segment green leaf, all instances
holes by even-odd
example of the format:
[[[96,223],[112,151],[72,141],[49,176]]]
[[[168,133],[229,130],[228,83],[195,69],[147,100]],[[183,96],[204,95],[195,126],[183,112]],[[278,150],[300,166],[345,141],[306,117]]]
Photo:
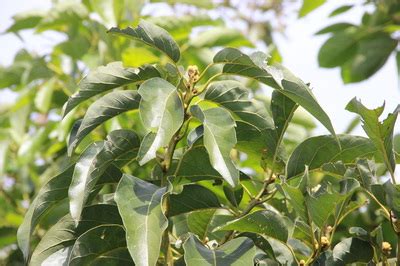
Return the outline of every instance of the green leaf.
[[[376,153],[376,149],[371,141],[366,138],[358,136],[344,135],[345,134],[337,136],[341,145],[341,149],[338,145],[335,138],[331,135],[327,135],[312,137],[298,145],[291,155],[288,161],[286,170],[287,178],[291,178],[303,173],[306,165],[308,165],[310,171],[313,170],[319,170],[325,163],[341,161],[344,163],[354,163],[357,158],[371,158]]]
[[[190,108],[191,113],[203,123],[204,129],[204,143],[209,155],[211,164],[232,187],[238,186],[239,178],[239,172],[233,163],[230,157],[230,152],[236,143],[235,122],[228,111],[220,107],[202,110],[199,106],[195,105]]]
[[[159,256],[162,237],[164,231],[168,225],[168,221],[163,212],[162,207],[162,200],[167,191],[166,187],[161,188],[137,178],[125,174],[118,185],[115,195],[115,199],[125,227],[128,249],[135,263],[139,265],[155,265]]]
[[[134,28],[128,27],[124,29],[121,29],[114,27],[109,30],[110,33],[117,34],[126,37],[132,38],[141,41],[150,46],[157,49],[162,52],[166,54],[169,58],[175,62],[178,62],[180,57],[180,52],[179,47],[177,44],[169,34],[169,33],[160,27],[153,24],[144,20],[141,20],[138,27]]]
[[[104,224],[122,224],[122,221],[118,211],[117,207],[113,205],[99,204],[85,207],[82,213],[82,219],[77,226],[69,214],[60,219],[57,223],[48,230],[35,249],[32,255],[31,260],[29,265],[35,266],[38,265],[63,265],[67,263],[69,255],[77,238],[92,228]]]
[[[104,122],[122,113],[138,108],[140,100],[140,95],[135,91],[126,90],[128,91],[115,91],[107,94],[102,97],[96,101],[90,106],[86,112],[84,117],[79,126],[76,133],[69,139],[68,152],[71,157],[72,152],[83,139],[89,133],[98,126]]]
[[[327,1],[325,0],[303,0],[303,3],[300,9],[299,13],[299,17],[303,17],[305,16],[322,5]]]
[[[336,33],[325,42],[321,47],[318,54],[318,61],[320,66],[327,68],[332,68],[340,66],[349,60],[353,57],[357,50],[359,38],[357,34],[357,28],[350,27],[342,31]]]
[[[122,54],[122,59],[124,66],[131,67],[139,67],[145,64],[149,64],[157,62],[159,59],[159,57],[153,54],[149,49],[142,47],[130,47],[126,49],[125,49]]]
[[[245,46],[252,47],[254,46],[239,30],[230,28],[220,27],[213,27],[213,28],[199,33],[190,39],[189,44],[190,45],[197,48],[208,47],[223,46],[236,47],[240,47]]]
[[[336,23],[323,28],[322,29],[315,33],[315,35],[320,35],[324,34],[329,33],[343,32],[344,31],[348,28],[353,28],[357,27],[353,24],[347,23],[343,23],[343,22],[341,23]]]
[[[329,15],[329,17],[333,17],[341,14],[346,12],[352,8],[354,6],[352,5],[344,5],[342,6],[341,6],[332,11]]]
[[[358,45],[359,47],[354,57],[343,66],[342,67],[342,72],[341,72],[343,81],[346,83],[358,82],[366,79],[370,77],[378,71],[386,62],[389,57],[395,49],[397,47],[398,41],[391,38],[389,34],[384,33],[380,32],[380,33],[373,34],[361,40]]]
[[[49,110],[51,106],[54,89],[55,89],[56,79],[50,79],[39,87],[34,100],[35,106],[39,111],[43,113],[47,113]]]
[[[362,118],[363,126],[362,124],[364,130],[371,140],[381,155],[386,166],[393,177],[396,165],[393,147],[393,133],[395,124],[400,107],[399,106],[393,111],[395,112],[389,114],[386,119],[381,122],[380,123],[379,119],[384,109],[384,105],[375,109],[369,109],[365,107],[362,103],[355,98],[353,98],[346,107],[346,110],[358,114]]]
[[[213,250],[207,248],[199,241],[197,237],[191,235],[186,241],[183,246],[185,251],[184,256],[185,261],[188,266],[219,265],[245,266],[249,265],[253,265],[253,259],[255,255],[256,250],[252,241],[248,238],[244,237],[240,237],[232,240]]]
[[[119,165],[123,165],[136,157],[139,146],[139,139],[133,131],[121,129],[122,130],[116,130],[111,132],[104,143],[94,143],[86,149],[77,162],[75,168],[71,183],[68,192],[70,200],[70,208],[71,216],[77,221],[79,220],[81,212],[87,201],[91,191],[93,190],[100,178],[111,164]]]
[[[278,135],[282,139],[288,125],[292,117],[298,106],[298,105],[279,91],[273,91],[272,95],[271,104],[271,109],[273,117],[276,130]]]
[[[21,225],[18,229],[17,236],[19,246],[24,255],[25,259],[29,257],[30,242],[34,229],[39,222],[42,217],[48,212],[48,210],[57,205],[57,204],[68,196],[68,189],[73,173],[74,165],[72,165],[58,175],[49,180],[40,190],[26,213],[23,221]]]
[[[46,12],[36,11],[29,11],[27,12],[19,13],[13,16],[12,18],[15,22],[8,28],[7,28],[6,32],[12,32],[17,33],[22,30],[35,28],[40,22],[46,14],[44,13]]]
[[[119,225],[101,225],[87,231],[77,239],[71,251],[69,259],[68,265],[95,265],[93,264],[102,265],[134,265],[126,246],[125,231],[123,227]]]
[[[155,133],[154,138],[148,138],[142,142],[146,145],[142,145],[139,152],[139,163],[142,165],[156,157],[157,150],[161,147],[167,146],[172,137],[180,128],[184,120],[184,110],[183,103],[179,95],[175,86],[160,78],[153,78],[143,83],[139,88],[138,92],[142,98],[139,109],[142,121],[146,128],[153,133]]]
[[[400,186],[392,184],[389,180],[383,184],[383,188],[385,192],[386,196],[386,203],[389,207],[394,213],[396,217],[400,217]]]
[[[221,205],[216,195],[206,188],[202,187],[203,186],[192,184],[194,185],[188,185],[184,186],[183,191],[177,195],[173,194],[170,195],[170,208],[169,215],[172,216],[200,209],[218,208],[222,206]]]
[[[160,75],[157,69],[152,66],[145,66],[137,69],[135,68],[124,68],[121,62],[114,62],[104,66],[98,67],[96,70],[92,71],[84,78],[82,80],[79,85],[79,91],[70,97],[65,107],[64,116],[67,114],[79,104],[84,101],[94,96],[115,88],[134,83],[142,82],[153,77],[159,77]]]
[[[223,73],[242,76],[254,79],[271,87],[279,91],[293,101],[297,103],[305,109],[324,125],[334,136],[335,134],[333,127],[329,118],[325,112],[320,106],[309,88],[306,84],[281,65],[267,66],[265,62],[267,56],[260,52],[254,54],[250,57],[238,50],[233,48],[225,48],[216,54],[213,60],[216,63],[224,63]]]
[[[370,243],[357,238],[346,238],[340,242],[334,247],[333,252],[333,263],[336,265],[345,265],[357,262],[362,262],[367,263],[372,260],[374,254],[374,250]]]
[[[283,242],[286,242],[288,239],[288,229],[285,221],[283,217],[279,214],[273,211],[267,210],[263,210],[259,211],[256,211],[240,218],[229,222],[227,224],[220,226],[213,230],[235,230],[241,232],[248,232],[260,234],[264,236],[273,238]]]

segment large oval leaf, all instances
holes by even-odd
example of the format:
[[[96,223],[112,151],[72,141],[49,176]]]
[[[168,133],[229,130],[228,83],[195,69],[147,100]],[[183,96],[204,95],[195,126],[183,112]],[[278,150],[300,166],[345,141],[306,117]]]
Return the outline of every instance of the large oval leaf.
[[[190,108],[192,114],[202,122],[204,127],[204,143],[209,155],[211,164],[232,187],[237,186],[239,179],[239,172],[233,163],[230,157],[230,152],[236,143],[235,122],[228,111],[221,107],[202,110],[199,106],[195,105]]]
[[[188,266],[200,266],[209,265],[216,266],[223,265],[240,266],[244,266],[253,265],[253,258],[254,258],[256,249],[251,239],[244,237],[240,237],[232,240],[219,247],[216,249],[212,250],[204,246],[202,242],[195,236],[191,235],[186,241],[183,246],[185,251],[184,256],[185,261]]]
[[[136,91],[128,91],[115,91],[105,95],[96,101],[90,106],[86,112],[84,117],[76,133],[70,137],[68,151],[68,152],[71,157],[72,152],[87,134],[88,134],[95,128],[104,122],[124,112],[139,108],[140,96]]]
[[[157,69],[152,66],[145,66],[137,69],[135,68],[124,68],[121,62],[114,62],[104,66],[98,67],[96,70],[92,71],[84,78],[82,80],[79,85],[79,91],[70,97],[65,107],[64,116],[67,114],[79,104],[84,101],[94,96],[115,88],[128,84],[142,82],[153,77],[159,77],[160,75]]]
[[[76,239],[81,235],[90,229],[99,225],[106,224],[123,224],[116,205],[99,204],[85,207],[82,213],[82,218],[77,227],[70,215],[66,215],[47,231],[45,235],[44,235],[34,251],[31,258],[30,265],[34,266],[45,265],[53,265],[55,259],[57,259],[59,265],[67,264],[69,256]]]
[[[173,135],[178,131],[182,124],[184,119],[184,110],[183,103],[178,94],[176,87],[161,78],[152,78],[141,85],[138,91],[142,98],[140,104],[140,114],[143,122],[147,129],[152,131],[150,137],[146,137],[143,141],[139,153],[139,163],[142,165],[156,157],[156,152],[160,147],[167,146]]]
[[[362,262],[367,263],[371,261],[374,255],[374,250],[370,243],[366,241],[356,238],[346,238],[340,242],[334,247],[333,251],[333,255],[332,257],[334,265],[346,265],[357,262]]]
[[[335,138],[331,135],[327,135],[312,137],[306,140],[296,147],[296,148],[291,155],[287,164],[286,174],[288,179],[303,173],[307,164],[310,170],[315,170],[320,168],[325,163],[341,161],[344,163],[351,163],[355,162],[357,158],[364,158],[362,157],[371,158],[376,153],[376,149],[371,141],[365,137],[346,135],[342,134],[337,136],[341,145],[341,149],[338,145]]]
[[[129,253],[126,245],[125,232],[124,228],[119,225],[112,225],[108,224],[98,226],[87,231],[76,240],[69,257],[69,261],[68,265],[115,265],[115,266],[119,265],[123,266],[128,265],[134,265]]]
[[[278,90],[283,94],[304,108],[318,120],[335,136],[335,132],[328,116],[318,103],[308,86],[284,67],[279,65],[271,66],[267,66],[265,63],[267,56],[260,52],[255,53],[251,56],[246,55],[237,49],[231,48],[225,48],[216,54],[213,60],[216,63],[224,63],[223,73],[243,76],[254,79],[271,87]]]
[[[110,33],[116,34],[135,39],[143,42],[150,46],[155,48],[166,54],[169,58],[175,62],[178,62],[180,57],[180,52],[179,47],[177,44],[169,34],[169,33],[160,27],[148,22],[144,20],[141,20],[138,27],[134,28],[128,27],[124,29],[121,29],[114,27],[109,30]]]
[[[135,158],[139,147],[139,139],[133,131],[121,129],[113,131],[109,134],[105,142],[98,143],[94,143],[86,149],[77,162],[74,171],[71,183],[68,192],[70,200],[70,212],[72,217],[77,221],[79,220],[81,212],[86,203],[91,192],[96,185],[97,181],[111,164],[116,163],[122,159],[126,164],[126,162]]]
[[[281,215],[275,212],[268,210],[263,210],[254,212],[235,220],[231,221],[226,224],[219,227],[214,230],[235,230],[241,232],[250,232],[260,234],[267,237],[271,237],[280,241],[285,242],[288,240],[288,229],[284,219]]]
[[[17,234],[18,244],[20,248],[24,255],[25,259],[29,257],[30,241],[34,229],[40,220],[47,211],[64,199],[68,196],[68,188],[70,184],[74,168],[74,164],[58,175],[49,180],[40,190],[26,213],[23,221],[18,230]]]
[[[155,265],[159,256],[162,237],[164,231],[168,225],[168,221],[164,214],[162,207],[162,200],[167,191],[166,187],[161,188],[133,176],[124,175],[117,188],[115,195],[115,199],[125,227],[128,249],[136,265]]]

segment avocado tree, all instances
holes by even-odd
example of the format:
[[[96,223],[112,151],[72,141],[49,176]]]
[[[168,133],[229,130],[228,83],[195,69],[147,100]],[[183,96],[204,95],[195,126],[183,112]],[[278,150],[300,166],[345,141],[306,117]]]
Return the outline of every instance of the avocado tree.
[[[269,64],[267,55],[261,52],[246,54],[235,48],[225,47],[216,52],[211,63],[204,68],[187,64],[180,47],[167,31],[143,19],[136,28],[111,28],[108,32],[118,39],[128,38],[152,48],[159,55],[157,63],[128,68],[120,62],[113,62],[89,72],[79,84],[79,90],[69,98],[64,107],[64,118],[88,101],[93,102],[82,111],[83,118],[75,121],[68,139],[69,163],[40,189],[28,210],[18,231],[18,244],[29,265],[84,265],[99,264],[122,265],[248,265],[257,264],[308,265],[343,265],[351,263],[390,263],[399,252],[394,248],[399,241],[400,192],[395,178],[396,154],[393,147],[393,131],[398,109],[381,122],[382,107],[370,110],[354,98],[345,109],[360,115],[367,137],[336,133],[328,116],[318,103],[307,84],[279,64]],[[284,134],[293,122],[299,108],[306,110],[329,131],[329,135],[310,137],[294,148]],[[247,79],[272,89],[271,102],[260,100],[258,90],[249,90]],[[43,220],[53,225],[41,235],[39,242],[32,247],[32,234]],[[117,118],[120,123],[105,135],[92,133],[102,124]]]

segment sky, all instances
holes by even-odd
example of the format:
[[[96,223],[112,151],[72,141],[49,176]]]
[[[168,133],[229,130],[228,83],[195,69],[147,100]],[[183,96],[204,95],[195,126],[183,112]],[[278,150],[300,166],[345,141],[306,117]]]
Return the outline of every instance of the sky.
[[[310,82],[314,93],[321,106],[329,115],[337,132],[341,133],[345,130],[349,122],[355,115],[343,109],[355,95],[369,108],[379,107],[386,100],[386,114],[393,111],[400,102],[400,91],[395,60],[393,55],[382,69],[371,78],[363,82],[348,85],[344,85],[341,79],[339,68],[329,69],[319,68],[317,60],[318,51],[328,35],[314,36],[315,32],[322,28],[335,22],[348,22],[359,23],[364,9],[358,7],[344,14],[332,19],[327,19],[329,13],[337,7],[349,2],[348,0],[330,0],[324,5],[304,18],[300,19],[289,17],[285,20],[287,27],[284,35],[275,33],[275,39],[283,57],[283,64],[295,74],[306,82]],[[51,45],[60,37],[47,33],[42,37],[25,31],[23,35],[25,43],[14,35],[10,34],[0,35],[0,65],[10,65],[15,54],[21,47],[26,47],[41,54],[51,49]],[[2,7],[0,11],[0,33],[4,31],[12,22],[12,16],[17,13],[33,9],[45,9],[50,6],[51,0],[13,0],[11,1],[2,1]],[[314,134],[328,134],[327,130],[320,125]],[[2,94],[0,98],[0,103],[10,96]],[[356,134],[364,135],[362,129],[358,128]],[[400,132],[400,122],[395,131]]]

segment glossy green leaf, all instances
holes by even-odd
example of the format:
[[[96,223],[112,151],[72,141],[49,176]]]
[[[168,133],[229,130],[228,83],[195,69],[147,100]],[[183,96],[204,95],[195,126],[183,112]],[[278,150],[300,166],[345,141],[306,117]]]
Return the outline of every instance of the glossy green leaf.
[[[142,145],[139,152],[139,163],[142,165],[156,157],[157,150],[161,147],[167,146],[172,137],[181,127],[184,119],[184,110],[183,103],[179,95],[175,86],[160,78],[152,78],[141,85],[138,91],[142,98],[139,109],[142,121],[146,128],[153,133],[155,133],[154,138],[148,138],[144,141],[145,145]]]
[[[87,134],[88,134],[95,128],[104,122],[122,113],[139,108],[140,96],[136,91],[114,91],[102,97],[91,105],[86,112],[84,117],[80,124],[80,125],[75,135],[69,139],[69,144],[68,151],[70,155],[77,146]]]
[[[74,221],[69,214],[60,219],[57,223],[48,230],[35,249],[30,260],[30,265],[34,266],[45,265],[55,265],[53,264],[62,265],[67,264],[72,248],[77,238],[92,228],[104,224],[122,224],[122,221],[118,211],[117,207],[113,205],[99,204],[85,207],[82,213],[82,218],[77,227]]]
[[[166,187],[161,188],[133,176],[124,175],[117,187],[115,195],[115,199],[125,227],[128,249],[136,265],[156,265],[157,260],[159,255],[162,237],[164,231],[168,225],[168,221],[164,214],[162,207],[162,200],[167,191]]]
[[[242,266],[253,265],[253,258],[254,258],[256,249],[253,243],[249,238],[241,237],[232,240],[224,244],[216,249],[212,250],[206,247],[199,241],[197,237],[191,235],[186,241],[183,246],[185,251],[184,256],[185,261],[187,266],[193,266],[214,265],[212,266],[223,265]]]
[[[354,163],[357,158],[371,158],[376,153],[376,149],[372,142],[368,139],[360,136],[342,135],[337,136],[341,145],[341,149],[338,145],[335,138],[330,135],[326,135],[322,136],[318,136],[309,138],[296,147],[289,159],[287,165],[287,178],[291,178],[304,172],[305,165],[308,165],[310,171],[320,169],[325,163],[332,162],[341,161],[344,163]]]
[[[121,29],[114,27],[109,30],[110,33],[117,34],[126,37],[132,38],[143,42],[150,46],[155,48],[166,54],[169,58],[175,62],[178,62],[180,58],[180,52],[179,47],[169,34],[169,33],[160,27],[153,24],[144,20],[141,20],[138,27],[134,28],[128,27],[124,29]]]
[[[285,221],[283,217],[279,214],[273,211],[267,210],[263,210],[254,212],[235,220],[229,222],[225,225],[222,225],[214,230],[235,230],[241,232],[250,232],[260,234],[264,236],[273,238],[281,241],[286,242],[288,238],[288,229]]]
[[[192,114],[202,122],[204,127],[204,143],[209,155],[211,164],[232,187],[238,186],[239,178],[239,172],[233,163],[230,157],[230,152],[236,143],[235,122],[228,111],[220,107],[202,110],[199,106],[195,105],[190,108]]]
[[[115,88],[134,83],[138,83],[154,77],[159,77],[160,75],[157,69],[152,66],[145,66],[137,69],[135,68],[124,68],[121,62],[114,62],[104,66],[99,67],[95,70],[90,72],[79,84],[79,90],[75,94],[71,96],[66,104],[64,112],[64,116],[67,114],[79,104],[84,101],[94,96]]]
[[[333,249],[333,261],[334,265],[345,265],[357,262],[367,263],[372,260],[374,254],[374,250],[370,243],[366,241],[356,238],[346,238],[337,244]]]
[[[309,88],[306,84],[281,65],[269,66],[265,64],[267,56],[260,52],[255,53],[250,56],[244,54],[238,50],[233,48],[225,48],[216,54],[213,60],[216,63],[224,63],[223,73],[243,76],[254,79],[271,87],[278,90],[293,101],[297,103],[305,109],[317,119],[335,136],[335,133],[333,127],[329,118],[325,112],[320,106]]]
[[[129,253],[126,245],[125,232],[124,228],[119,225],[100,225],[87,231],[76,240],[69,257],[68,265],[123,265],[134,265]]]
[[[393,175],[396,165],[393,147],[393,134],[395,123],[400,109],[399,105],[392,114],[391,112],[386,119],[381,122],[380,123],[379,119],[384,109],[384,105],[375,109],[369,109],[365,107],[362,103],[355,98],[353,98],[346,107],[346,110],[357,114],[361,117],[363,124],[363,128],[366,133],[369,137],[381,155],[386,166],[390,173]]]
[[[34,200],[31,204],[17,233],[18,243],[19,246],[24,255],[25,259],[29,257],[30,242],[34,229],[41,219],[49,209],[57,205],[61,201],[67,197],[68,193],[68,189],[73,173],[74,165],[72,165],[58,175],[49,180],[40,190]]]
[[[299,13],[299,17],[303,17],[305,16],[322,5],[327,1],[325,0],[303,0],[303,3],[300,9]]]
[[[71,216],[77,221],[79,220],[81,212],[86,203],[90,193],[99,179],[111,164],[122,165],[136,158],[137,152],[139,148],[139,138],[133,131],[121,129],[122,130],[116,130],[111,132],[104,143],[94,143],[86,149],[84,153],[80,157],[75,166],[74,172],[68,192],[70,200],[70,208]]]
[[[378,71],[385,64],[389,57],[398,45],[398,41],[392,39],[390,35],[385,33],[380,32],[369,36],[360,40],[358,49],[354,57],[344,65],[342,67],[342,71],[341,73],[343,81],[346,83],[358,82],[366,79],[370,77]]]

